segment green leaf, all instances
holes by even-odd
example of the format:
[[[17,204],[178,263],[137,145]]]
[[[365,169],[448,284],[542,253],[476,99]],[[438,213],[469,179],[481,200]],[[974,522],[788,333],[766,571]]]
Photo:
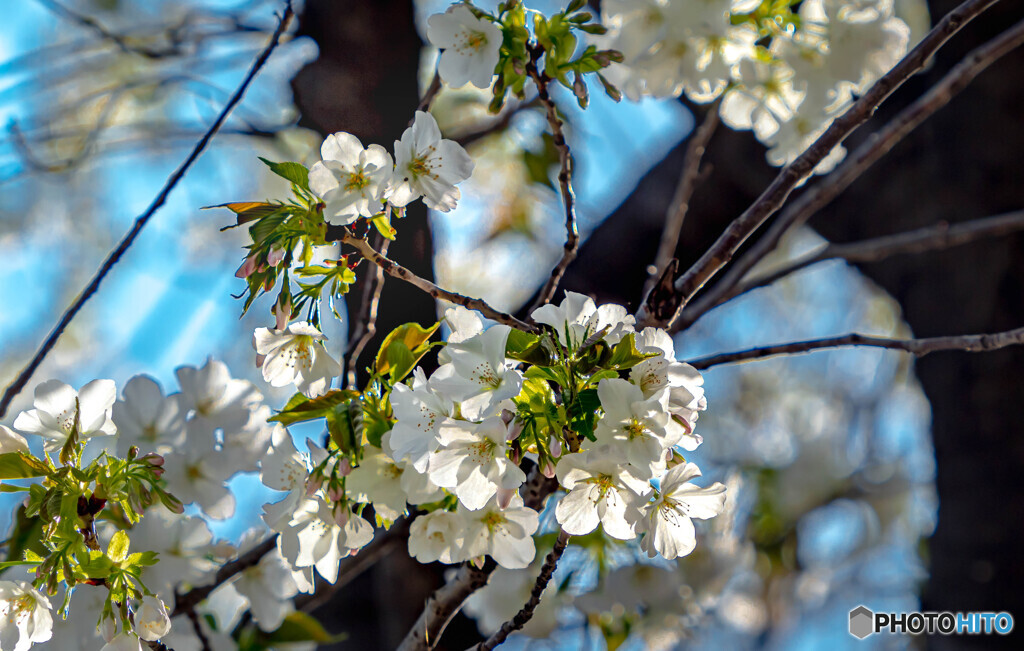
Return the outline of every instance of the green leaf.
[[[397,230],[391,225],[389,217],[385,214],[381,214],[374,217],[370,220],[381,235],[390,240],[395,240]]]
[[[399,326],[389,333],[382,343],[375,364],[375,371],[381,375],[389,372],[393,382],[397,382],[406,376],[429,349],[428,341],[440,326],[440,321],[425,329],[417,323],[407,323]]]
[[[310,191],[308,179],[308,169],[300,163],[294,162],[288,162],[276,163],[260,157],[260,160],[266,164],[271,170],[275,174],[293,183],[306,191]]]
[[[76,533],[79,524],[78,511],[79,498],[80,496],[76,491],[62,494],[60,500],[60,518],[58,530],[65,535],[70,536]]]
[[[358,396],[359,392],[348,390],[332,390],[317,398],[311,399],[300,393],[295,394],[278,414],[268,419],[268,421],[279,422],[286,425],[325,417],[330,410]]]
[[[112,562],[119,563],[126,559],[130,543],[129,535],[123,530],[118,530],[112,537],[107,549],[107,555]]]
[[[601,366],[612,369],[619,370],[623,370],[631,368],[637,364],[648,358],[657,356],[659,353],[641,353],[637,350],[635,342],[635,333],[629,333],[621,339],[619,343],[615,346],[611,354],[607,360],[602,362]]]
[[[513,328],[509,333],[506,345],[506,357],[537,366],[552,366],[553,361],[547,347],[544,346],[544,336],[524,332]]]
[[[304,642],[315,642],[319,644],[328,644],[339,641],[345,637],[344,635],[332,635],[312,616],[300,611],[294,611],[286,616],[284,622],[276,631],[266,634],[264,641],[269,644],[278,644]]]
[[[202,207],[203,210],[225,208],[232,211],[236,216],[236,225],[225,227],[223,230],[248,223],[274,214],[280,211],[284,207],[280,204],[261,202],[236,202]]]
[[[147,551],[143,552],[139,552],[129,555],[126,560],[129,567],[139,567],[155,565],[158,561],[158,553],[154,551]]]
[[[49,474],[49,468],[42,461],[31,455],[21,452],[0,453],[0,480],[9,479],[18,479],[45,476]]]

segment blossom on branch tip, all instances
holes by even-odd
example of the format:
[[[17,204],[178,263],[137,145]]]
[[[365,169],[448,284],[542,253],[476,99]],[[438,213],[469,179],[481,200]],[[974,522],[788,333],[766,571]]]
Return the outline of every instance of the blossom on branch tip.
[[[350,224],[360,217],[371,217],[381,211],[383,196],[394,169],[391,156],[382,146],[374,144],[364,149],[360,140],[354,135],[343,132],[328,135],[321,147],[322,161],[315,162],[309,172],[309,188],[325,202],[324,217],[342,219],[341,224]]]
[[[456,185],[470,177],[474,168],[473,160],[461,145],[451,140],[443,139],[436,121],[429,113],[417,110],[413,123],[395,143],[395,168],[387,198],[388,202],[397,207],[404,207],[421,196],[429,208],[447,213],[453,209],[462,195]]]
[[[170,632],[171,624],[166,606],[160,598],[155,596],[145,596],[136,610],[134,620],[134,628],[139,638],[149,641],[159,640]]]
[[[582,454],[574,454],[562,459],[557,466],[557,474],[562,485],[569,493],[560,500],[556,508],[556,518],[565,532],[574,535],[583,535],[592,532],[600,523],[608,535],[621,540],[629,540],[636,537],[634,524],[639,517],[639,509],[645,496],[651,491],[650,483],[636,475],[636,470],[630,465],[621,463],[618,454],[605,447],[594,449]]]
[[[427,37],[431,44],[443,50],[438,66],[438,74],[451,87],[461,87],[468,82],[479,88],[484,89],[489,87],[499,59],[499,52],[503,39],[501,29],[491,21],[481,18],[477,18],[466,5],[456,4],[449,7],[445,13],[432,15],[428,20]]]
[[[686,463],[672,468],[661,478],[659,491],[655,491],[655,500],[644,506],[643,517],[639,522],[639,528],[647,533],[641,542],[641,548],[645,550],[651,558],[658,554],[669,560],[689,554],[696,546],[695,530],[691,518],[706,519],[719,515],[724,509],[726,497],[726,487],[718,481],[706,488],[699,487],[688,481],[702,475],[696,464]]]
[[[458,498],[461,504],[470,510],[480,510],[501,489],[517,489],[526,479],[526,474],[507,457],[507,429],[500,417],[492,417],[478,424],[456,421],[441,426],[439,435],[441,447],[431,455],[429,463],[429,477],[438,486],[450,489]]]
[[[463,417],[475,420],[481,420],[497,413],[502,402],[519,394],[524,377],[505,356],[506,345],[511,327],[503,325],[496,325],[457,344],[446,346],[451,361],[436,372],[437,380],[432,377],[431,382],[439,392],[460,403],[460,407]]]
[[[257,354],[266,355],[262,368],[264,380],[273,386],[280,387],[294,383],[300,392],[309,397],[316,397],[326,392],[333,378],[341,372],[340,366],[327,352],[321,343],[327,338],[316,328],[307,322],[295,322],[283,330],[256,328],[255,333]]]
[[[14,420],[14,427],[22,432],[39,435],[45,439],[44,448],[47,452],[59,450],[77,426],[79,440],[84,441],[94,437],[113,435],[116,430],[111,417],[111,410],[116,398],[116,388],[113,380],[95,380],[84,385],[77,393],[72,387],[57,380],[50,380],[37,385],[35,392],[34,409],[22,413]]]
[[[460,516],[463,520],[464,540],[462,550],[463,558],[470,560],[485,555],[490,556],[502,567],[509,569],[520,569],[529,566],[536,555],[536,547],[533,536],[539,525],[539,514],[531,508],[525,506],[522,498],[517,495],[512,497],[509,506],[501,509],[494,498],[487,502],[481,510],[469,511],[461,503],[459,507]]]
[[[53,625],[50,602],[45,596],[26,582],[0,581],[0,648],[13,651],[27,651],[33,644],[43,642],[51,638]]]

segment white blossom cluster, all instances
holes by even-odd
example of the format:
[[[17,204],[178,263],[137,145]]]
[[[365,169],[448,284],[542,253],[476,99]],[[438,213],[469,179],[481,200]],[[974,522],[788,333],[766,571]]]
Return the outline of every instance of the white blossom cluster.
[[[394,158],[380,145],[373,144],[365,149],[358,137],[341,131],[328,136],[320,147],[322,160],[313,164],[309,172],[309,187],[324,203],[324,217],[340,220],[340,224],[351,224],[361,217],[371,218],[393,208],[403,208],[420,197],[430,209],[447,212],[455,208],[461,196],[457,184],[469,178],[474,166],[472,159],[457,142],[442,138],[437,122],[429,113],[417,110],[413,123],[394,144]]]
[[[633,100],[643,96],[668,97],[684,94],[694,102],[705,103],[722,96],[720,110],[723,122],[736,129],[749,129],[769,148],[768,161],[779,167],[792,161],[809,146],[854,99],[898,62],[910,46],[910,28],[895,13],[894,0],[803,0],[798,9],[798,26],[767,20],[761,27],[770,31],[767,37],[749,20],[733,20],[758,10],[759,0],[609,0],[602,3],[603,23],[610,28],[607,44],[623,53],[624,61],[609,68],[605,74]],[[846,154],[840,146],[817,166],[816,173],[829,172]]]

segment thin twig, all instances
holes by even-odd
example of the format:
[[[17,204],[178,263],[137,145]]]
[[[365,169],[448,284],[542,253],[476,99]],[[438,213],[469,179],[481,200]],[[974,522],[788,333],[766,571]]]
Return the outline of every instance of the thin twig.
[[[219,587],[236,575],[258,564],[263,557],[276,547],[278,535],[273,534],[258,545],[236,559],[221,566],[215,574],[213,582],[207,585],[195,587],[183,594],[175,596],[175,606],[172,612],[171,617],[194,612],[195,607]]]
[[[512,619],[507,621],[489,638],[475,647],[476,651],[491,651],[504,642],[510,634],[523,628],[532,617],[555,571],[559,560],[567,547],[570,537],[565,531],[560,531],[553,549],[547,556],[532,590],[529,600]]]
[[[434,100],[437,96],[442,88],[441,78],[438,70],[436,70],[431,82],[420,101],[416,110],[427,112],[429,111]],[[408,125],[411,126],[415,119],[415,116]]]
[[[384,284],[385,276],[383,268],[379,266],[374,266],[372,273],[366,276],[363,283],[360,312],[354,325],[349,347],[345,355],[347,367],[347,385],[349,389],[355,389],[358,382],[358,360],[365,348],[376,333],[376,322],[380,300]],[[378,233],[376,247],[381,255],[386,257],[390,243],[388,239]]]
[[[130,43],[128,37],[111,31],[93,17],[79,13],[59,3],[55,0],[37,0],[40,4],[54,12],[92,31],[102,39],[112,42],[124,53],[139,55],[149,59],[159,59],[174,55],[180,51],[179,47],[175,47],[163,49],[155,49],[137,45]]]
[[[492,558],[488,558],[481,568],[471,563],[464,563],[450,580],[431,595],[419,617],[398,648],[398,651],[429,651],[434,648],[445,628],[469,596],[485,585],[490,575],[498,567]],[[558,488],[558,482],[554,479],[547,478],[540,472],[540,468],[535,466],[529,479],[523,488],[524,505],[538,511],[542,510],[546,498]]]
[[[834,337],[779,344],[734,352],[716,354],[688,361],[696,369],[706,369],[714,366],[762,359],[775,356],[799,354],[821,349],[854,346],[877,347],[905,351],[920,357],[933,352],[952,350],[971,352],[992,351],[1010,346],[1024,344],[1024,327],[1008,331],[990,334],[937,337],[916,339],[900,339],[872,336],[855,333]]]
[[[804,223],[846,189],[869,168],[926,119],[945,105],[990,65],[1024,43],[1024,21],[1016,24],[996,38],[975,49],[945,75],[941,80],[866,141],[820,184],[807,191],[789,206],[768,230],[728,271],[719,282],[676,319],[673,329],[681,329],[689,326],[710,309],[721,303],[730,290],[738,284],[754,265],[774,249],[789,230]]]
[[[132,228],[108,256],[87,286],[66,311],[29,363],[6,389],[0,401],[0,418],[5,416],[11,402],[23,388],[73,319],[85,304],[98,289],[104,278],[119,261],[151,218],[164,203],[169,195],[207,146],[234,108],[241,100],[251,83],[277,46],[293,15],[291,0],[286,0],[285,9],[268,44],[255,60],[246,76],[214,122],[195,146],[190,154],[165,183],[162,189],[144,213],[138,217]]]
[[[189,609],[186,614],[191,623],[195,633],[200,643],[201,651],[213,651],[209,639],[202,628],[201,621],[198,615],[194,609]]]
[[[753,204],[731,223],[718,239],[675,283],[679,304],[676,314],[676,320],[680,311],[704,285],[728,263],[739,248],[764,222],[782,206],[795,187],[810,175],[815,167],[858,126],[866,121],[886,98],[922,67],[945,42],[971,20],[997,1],[995,0],[967,0],[943,18],[905,57],[883,76],[842,115],[838,117],[808,149],[783,169]]]
[[[951,225],[945,222],[911,231],[866,240],[840,244],[828,243],[805,255],[788,262],[776,270],[740,283],[724,295],[718,304],[721,304],[747,292],[770,285],[782,278],[820,262],[832,259],[841,259],[851,263],[867,263],[881,261],[900,254],[915,254],[952,248],[984,239],[1003,236],[1024,230],[1024,210],[1001,215],[963,222]]]
[[[675,256],[683,224],[688,211],[689,205],[701,175],[701,165],[702,159],[719,121],[719,101],[710,106],[698,128],[693,131],[688,143],[682,170],[675,194],[669,208],[656,256],[643,291],[644,300],[641,304],[641,312],[638,316],[642,322],[647,312],[658,313],[657,306],[648,304],[658,280],[662,278]]]
[[[564,135],[557,108],[548,91],[548,84],[551,80],[546,73],[542,74],[538,71],[537,62],[544,51],[540,46],[532,46],[530,61],[525,65],[526,71],[537,87],[539,99],[546,109],[547,121],[551,130],[554,145],[559,154],[560,166],[558,178],[565,216],[566,239],[564,244],[562,257],[553,269],[549,277],[529,311],[532,312],[552,299],[568,266],[576,257],[580,242],[575,207],[575,199],[572,183],[573,162],[571,152]]]
[[[526,332],[538,332],[537,328],[518,319],[512,315],[494,309],[483,300],[469,297],[446,290],[421,277],[378,252],[365,239],[355,236],[346,226],[328,225],[325,241],[339,241],[353,246],[368,260],[381,267],[386,274],[400,279],[419,288],[437,300],[443,300],[478,311],[486,317],[498,322]]]

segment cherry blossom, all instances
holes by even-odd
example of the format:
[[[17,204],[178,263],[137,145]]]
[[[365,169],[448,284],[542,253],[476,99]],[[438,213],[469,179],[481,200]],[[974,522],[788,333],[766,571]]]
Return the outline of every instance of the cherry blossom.
[[[652,558],[658,554],[669,560],[691,553],[696,545],[695,530],[691,518],[708,519],[723,512],[726,498],[726,487],[718,481],[706,488],[701,488],[688,481],[702,475],[696,464],[686,463],[674,467],[661,478],[659,490],[655,492],[655,500],[643,507],[644,518],[639,522],[646,533],[640,545]]]
[[[501,489],[517,489],[526,479],[525,473],[507,457],[507,428],[500,417],[492,417],[478,424],[455,421],[440,427],[441,448],[431,455],[428,472],[431,480],[438,486],[452,490],[462,505],[471,510],[481,509]]]
[[[0,424],[0,453],[23,452],[28,454],[29,450],[27,442],[24,437],[8,427]]]
[[[460,145],[452,140],[442,139],[436,120],[428,113],[417,111],[412,126],[405,131],[400,140],[395,142],[395,170],[387,200],[394,206],[403,207],[422,196],[428,208],[447,213],[453,209],[462,195],[456,185],[470,177],[474,167],[472,159]]]
[[[536,554],[536,546],[532,537],[539,525],[539,515],[535,510],[524,506],[522,498],[517,495],[512,498],[508,507],[501,509],[493,497],[481,510],[469,511],[460,503],[459,509],[464,533],[464,541],[462,547],[462,555],[467,559],[473,559],[484,555],[491,556],[500,566],[510,569],[526,568],[532,562]]]
[[[414,371],[412,387],[399,383],[394,386],[390,395],[390,402],[397,421],[391,433],[390,443],[398,460],[407,460],[420,472],[426,471],[430,453],[436,450],[440,443],[437,437],[440,427],[454,412],[453,400],[436,390],[436,385],[440,379],[454,372],[453,366],[447,365],[438,370],[428,382],[422,369],[418,368]]]
[[[455,513],[441,510],[437,510],[418,517],[411,523],[408,543],[409,553],[423,564],[438,561],[448,564],[453,564],[465,560],[462,554],[464,518],[461,513]]]
[[[294,383],[300,392],[310,397],[316,397],[326,392],[333,378],[340,373],[340,366],[327,352],[321,342],[327,339],[319,330],[307,322],[295,322],[283,330],[256,328],[255,335],[257,353],[266,356],[262,366],[264,380],[277,388]]]
[[[171,628],[171,624],[165,603],[157,596],[145,596],[136,610],[134,620],[134,628],[139,638],[149,641],[158,640],[169,633]]]
[[[282,555],[294,568],[314,567],[323,578],[333,584],[337,579],[340,560],[368,544],[373,537],[373,526],[362,517],[352,514],[342,506],[336,510],[324,500],[318,497],[303,501],[295,511],[291,520],[281,532],[277,542]]]
[[[638,476],[633,466],[622,464],[616,454],[607,448],[596,448],[583,454],[571,455],[561,460],[556,469],[561,485],[570,492],[559,501],[556,510],[556,518],[565,532],[574,535],[590,534],[600,523],[608,535],[623,540],[628,540],[636,537],[633,523],[637,520],[642,497],[648,494],[651,488],[648,482]]]
[[[681,427],[672,422],[667,411],[668,391],[664,389],[645,398],[643,391],[634,384],[622,379],[606,379],[599,382],[598,393],[605,415],[597,424],[595,435],[599,443],[606,444],[633,468],[638,477],[649,479],[664,469],[664,452],[679,441],[684,432]]]
[[[130,447],[136,446],[145,451],[153,451],[163,454],[181,445],[185,437],[185,414],[182,409],[182,401],[176,396],[165,397],[159,384],[149,376],[140,375],[132,378],[122,389],[122,399],[115,402],[112,409],[112,419],[117,428],[117,452],[124,456]]]
[[[433,382],[437,389],[459,403],[463,416],[473,420],[480,420],[496,413],[500,403],[517,395],[521,389],[523,378],[521,373],[515,369],[513,363],[505,358],[505,348],[511,327],[504,325],[495,325],[481,333],[448,347],[451,363],[451,372],[446,371]]]
[[[323,200],[325,217],[340,219],[342,224],[350,224],[360,217],[370,217],[381,211],[383,196],[394,170],[392,158],[382,146],[374,144],[364,149],[360,140],[354,135],[342,131],[327,136],[321,147],[322,160],[314,163],[309,172],[309,188]]]
[[[53,620],[50,610],[51,606],[49,600],[41,593],[26,582],[5,581],[0,581],[0,648],[13,651],[27,651],[33,644],[46,641],[52,636]]]
[[[37,385],[35,392],[34,409],[22,413],[14,420],[14,427],[22,432],[39,435],[44,438],[44,449],[48,452],[59,450],[76,428],[80,440],[87,440],[97,436],[109,436],[114,434],[116,429],[110,417],[112,407],[116,397],[116,387],[112,380],[95,380],[85,385],[77,392],[70,386],[57,380],[50,380]]]
[[[438,72],[443,80],[452,87],[460,87],[469,82],[481,89],[489,87],[498,62],[502,36],[501,30],[493,23],[483,18],[477,18],[466,5],[458,4],[449,7],[445,13],[432,15],[428,20],[427,37],[431,44],[443,50],[438,66]]]

